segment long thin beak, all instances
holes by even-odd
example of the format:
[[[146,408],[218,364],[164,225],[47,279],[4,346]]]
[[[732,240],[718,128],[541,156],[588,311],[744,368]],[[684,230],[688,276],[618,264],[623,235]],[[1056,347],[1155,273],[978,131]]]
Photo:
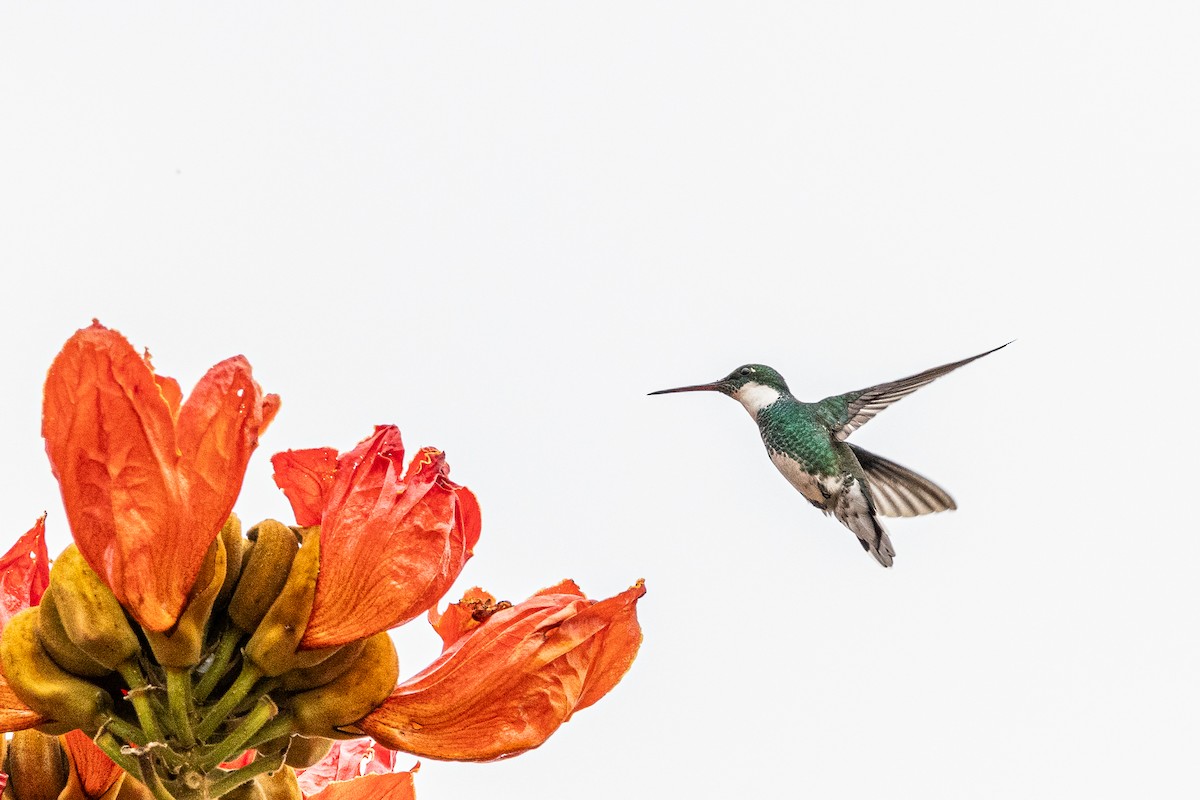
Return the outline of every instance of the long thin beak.
[[[648,393],[650,395],[656,395],[683,392],[708,391],[720,391],[719,382],[674,388],[655,391]]]

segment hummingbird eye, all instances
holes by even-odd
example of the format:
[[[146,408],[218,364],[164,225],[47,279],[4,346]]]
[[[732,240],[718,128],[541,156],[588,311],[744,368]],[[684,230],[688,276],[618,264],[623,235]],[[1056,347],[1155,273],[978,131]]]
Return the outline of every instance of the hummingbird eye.
[[[742,376],[747,376],[753,373],[754,371],[751,367],[747,366],[743,366],[739,371]]]

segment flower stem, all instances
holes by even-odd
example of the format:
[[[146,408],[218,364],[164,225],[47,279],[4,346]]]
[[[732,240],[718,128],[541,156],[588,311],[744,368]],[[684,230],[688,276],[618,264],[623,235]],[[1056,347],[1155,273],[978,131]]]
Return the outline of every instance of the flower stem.
[[[259,756],[251,763],[241,768],[227,773],[209,784],[210,797],[220,797],[237,787],[253,779],[261,774],[272,772],[282,767],[284,760],[284,755],[282,752],[274,756],[268,757]]]
[[[117,668],[129,689],[126,699],[132,703],[142,729],[151,741],[164,742],[164,737],[156,716],[152,708],[148,694],[152,689],[139,667],[134,657],[120,664]]]
[[[242,631],[231,625],[221,634],[212,662],[194,689],[195,702],[202,703],[206,700],[218,683],[228,670],[230,662],[242,635]]]
[[[95,744],[116,764],[126,772],[136,776],[140,773],[139,763],[123,751],[121,744],[114,735],[106,731],[102,731],[94,737]]]
[[[192,686],[188,668],[166,667],[166,674],[169,720],[170,727],[184,749],[191,749],[196,743],[192,728],[191,716],[194,711],[191,692]]]
[[[237,678],[217,703],[213,705],[195,730],[196,737],[202,741],[206,741],[226,719],[252,689],[262,675],[262,671],[249,661],[245,661]]]
[[[278,714],[258,731],[245,745],[246,749],[257,748],[267,742],[290,733],[293,721],[291,710],[285,710]]]
[[[197,765],[200,770],[207,773],[222,763],[235,757],[244,750],[247,742],[274,717],[278,710],[276,704],[268,698],[262,698],[248,715],[218,744],[199,761]]]
[[[114,736],[125,741],[141,746],[146,746],[150,740],[142,729],[115,715],[111,715],[107,718],[98,735],[109,732]]]
[[[138,765],[139,769],[135,774],[150,791],[155,800],[176,800],[162,783],[161,778],[155,769],[153,756],[148,749],[141,749],[137,754]]]

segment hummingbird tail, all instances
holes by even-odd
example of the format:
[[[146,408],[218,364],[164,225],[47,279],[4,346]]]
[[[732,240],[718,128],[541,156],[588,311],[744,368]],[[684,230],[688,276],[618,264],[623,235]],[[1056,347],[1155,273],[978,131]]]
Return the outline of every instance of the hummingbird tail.
[[[888,534],[877,518],[875,507],[860,480],[851,478],[846,483],[843,489],[838,495],[832,512],[837,519],[857,536],[864,550],[868,552],[884,567],[892,567],[895,553]]]
[[[872,519],[877,535],[876,540],[869,542],[859,539],[864,548],[884,567],[892,567],[895,552],[887,533],[874,517]]]

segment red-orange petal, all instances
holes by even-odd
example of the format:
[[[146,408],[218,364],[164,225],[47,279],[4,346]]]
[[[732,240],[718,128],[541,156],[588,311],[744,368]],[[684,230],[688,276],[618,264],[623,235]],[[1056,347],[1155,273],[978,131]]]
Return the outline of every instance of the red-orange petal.
[[[193,532],[187,548],[179,548],[177,566],[186,575],[189,588],[194,581],[209,546],[228,518],[240,491],[249,458],[257,446],[259,434],[264,427],[264,397],[245,358],[237,356],[216,364],[200,380],[179,411],[177,430],[179,472]]]
[[[173,562],[162,553],[163,546],[181,539],[179,525],[180,489],[175,471],[175,440],[172,414],[148,365],[120,334],[96,324],[73,335],[51,365],[45,388],[43,432],[53,471],[59,481],[67,516],[80,551],[121,601],[138,619],[157,631],[171,626],[187,594],[179,571],[163,567]]]
[[[641,582],[606,601],[594,602],[570,592],[539,594],[510,609],[496,613],[482,625],[458,641],[427,669],[400,685],[384,703],[358,724],[365,732],[388,747],[424,757],[468,761],[490,760],[514,755],[542,744],[575,710],[591,703],[612,688],[632,663],[641,639],[636,620],[636,601],[646,592]]]
[[[10,618],[21,610],[38,604],[48,585],[49,575],[49,560],[45,540],[44,514],[30,530],[21,536],[9,551],[0,557],[0,631],[4,628]]]
[[[306,527],[320,524],[325,504],[337,470],[338,454],[334,448],[316,448],[304,450],[291,450],[275,454],[271,459],[274,470],[274,482],[284,493],[292,507],[298,525]]]
[[[636,615],[636,600],[644,594],[644,582],[639,580],[631,589],[617,596],[598,602],[563,625],[555,635],[570,639],[586,635],[591,630],[595,630],[595,653],[587,671],[582,692],[573,710],[578,711],[593,704],[609,692],[629,670],[640,647],[642,634]]]
[[[71,530],[83,556],[135,618],[149,630],[162,631],[173,625],[193,584],[207,548],[221,528],[239,491],[246,461],[277,402],[264,398],[241,356],[218,364],[202,379],[191,396],[180,405],[177,384],[154,374],[149,364],[119,333],[95,324],[74,334],[53,362],[46,380],[43,431],[52,468],[58,478]]]
[[[379,425],[373,435],[339,458],[336,475],[327,493],[321,524],[321,562],[312,614],[301,644],[304,648],[328,647],[358,640],[409,621],[433,606],[459,575],[480,535],[478,505],[469,491],[448,480],[444,454],[430,447],[419,451],[403,480],[399,477],[403,448],[397,428]]]
[[[60,737],[74,776],[72,784],[77,780],[84,798],[101,798],[121,777],[123,772],[92,740],[90,736],[77,729]]]

